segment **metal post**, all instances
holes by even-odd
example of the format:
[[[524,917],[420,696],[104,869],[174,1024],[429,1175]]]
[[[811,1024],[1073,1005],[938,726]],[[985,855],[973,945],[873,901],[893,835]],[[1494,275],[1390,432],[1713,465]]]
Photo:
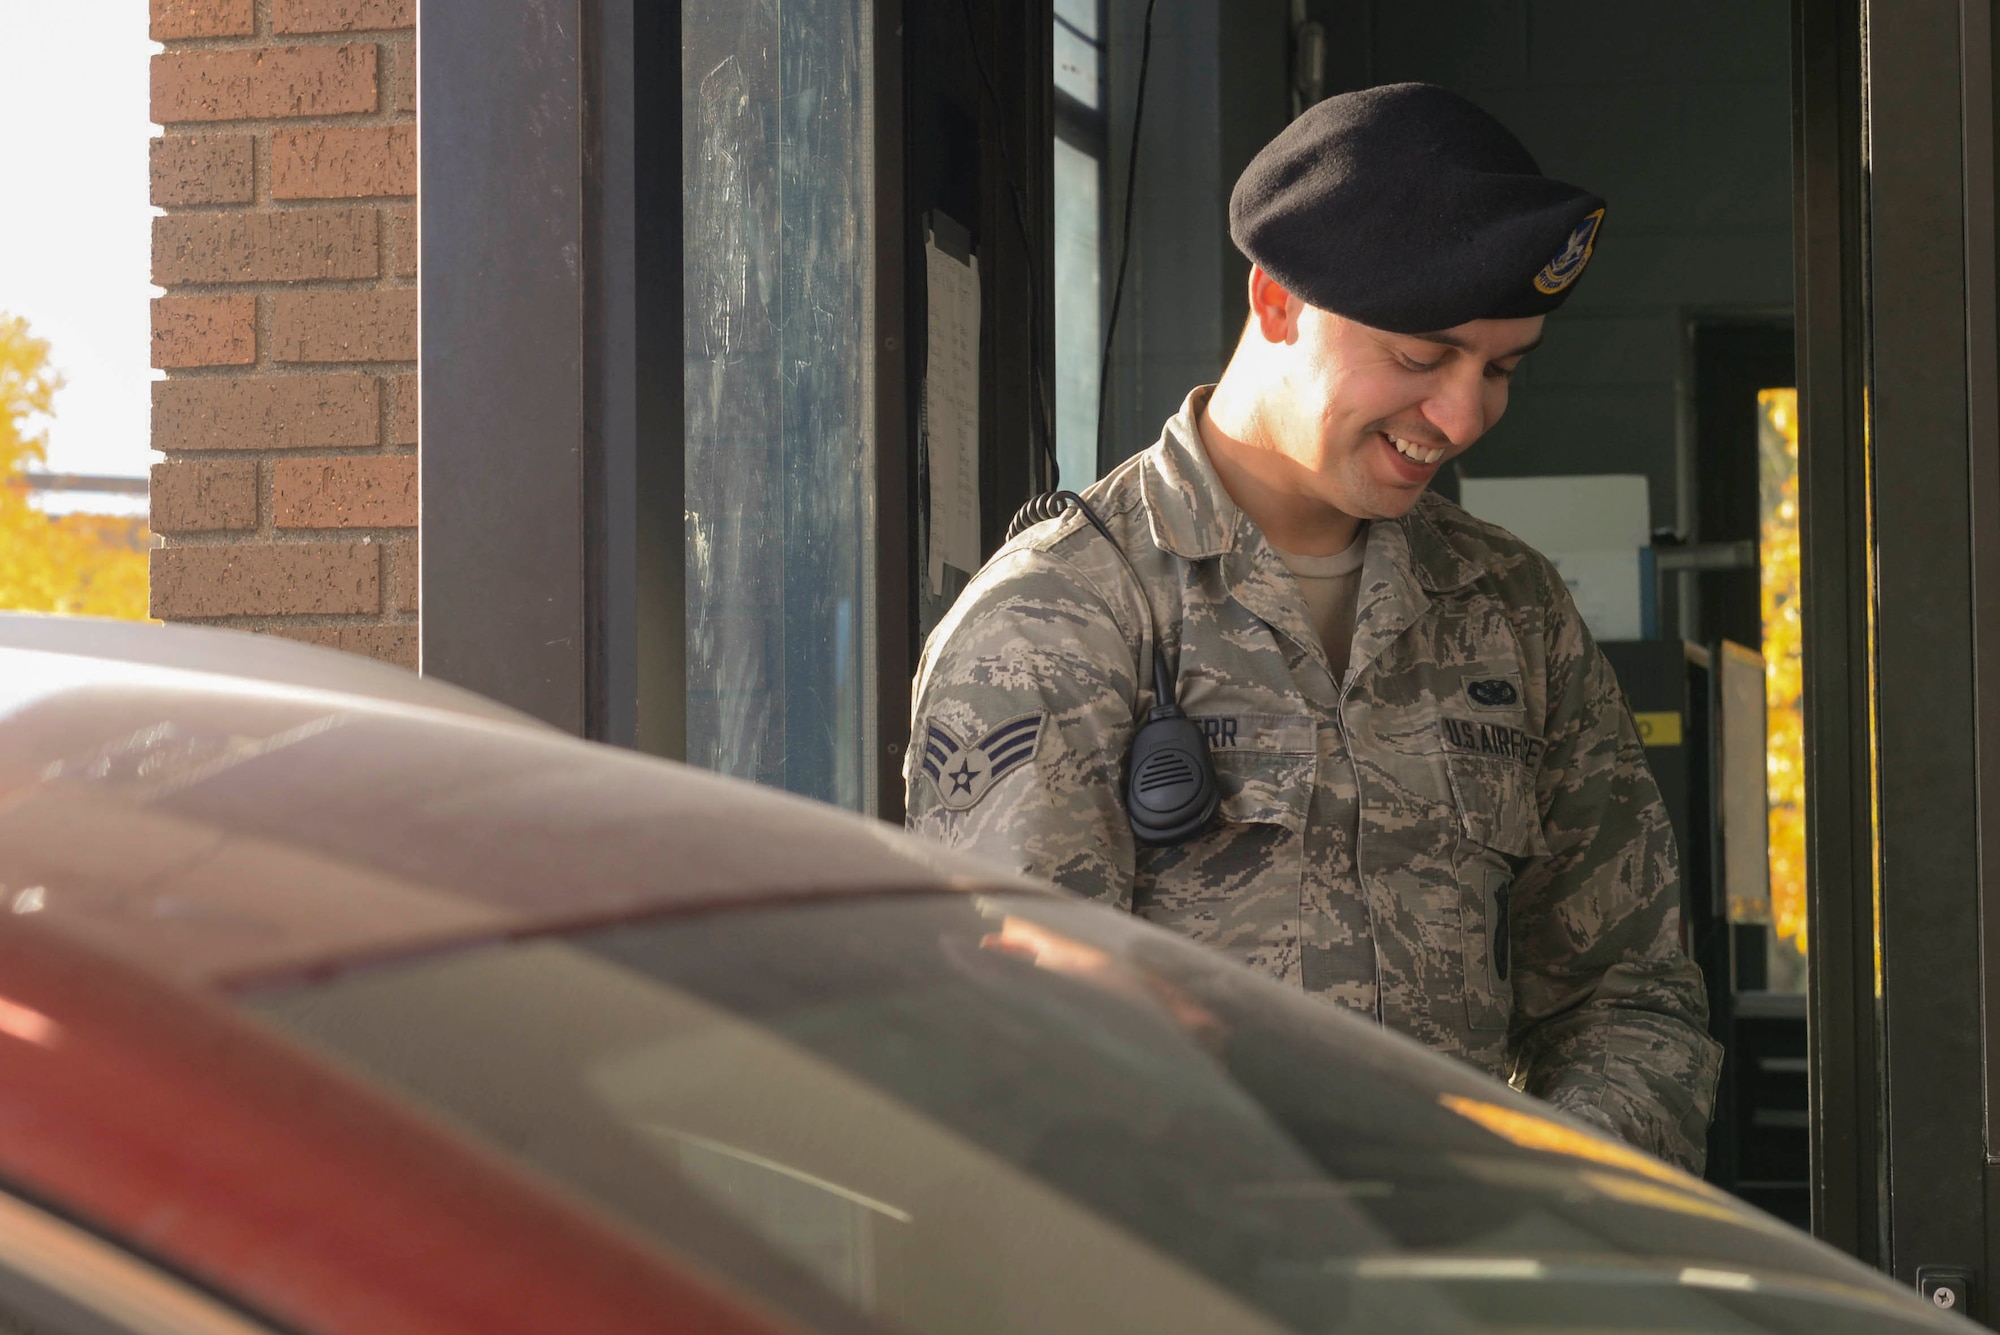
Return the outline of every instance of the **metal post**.
[[[1798,372],[1801,422],[1800,476],[1806,737],[1810,971],[1809,1013],[1814,1233],[1874,1265],[1888,1262],[1882,1205],[1887,1173],[1878,1105],[1881,1057],[1873,962],[1875,926],[1869,519],[1864,337],[1861,16],[1859,0],[1794,0],[1794,197]]]

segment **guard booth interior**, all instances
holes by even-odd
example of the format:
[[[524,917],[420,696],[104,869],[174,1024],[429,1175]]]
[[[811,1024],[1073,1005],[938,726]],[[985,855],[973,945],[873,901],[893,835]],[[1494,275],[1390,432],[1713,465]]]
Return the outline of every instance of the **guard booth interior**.
[[[1745,481],[1743,392],[1795,390],[1804,630],[1811,1219],[1822,1236],[1914,1282],[1923,1266],[1962,1271],[1968,1308],[1983,1315],[1993,1096],[1983,1057],[1984,971],[2000,946],[1979,852],[2000,806],[1990,774],[2000,709],[1977,710],[2000,655],[1978,581],[2000,582],[2000,409],[1995,406],[1992,29],[1983,7],[1920,2],[1872,24],[1864,0],[1586,6],[1551,0],[1456,6],[1440,0],[1187,0],[1155,11],[1147,62],[1146,0],[812,0],[758,8],[700,0],[563,0],[564,22],[466,0],[420,0],[424,666],[572,729],[897,818],[911,666],[964,572],[936,569],[938,452],[957,429],[977,554],[993,550],[1014,507],[1060,470],[1070,486],[1148,444],[1187,389],[1217,374],[1242,325],[1244,264],[1225,240],[1227,187],[1255,148],[1314,96],[1396,79],[1427,78],[1471,95],[1519,131],[1551,174],[1588,184],[1612,200],[1599,260],[1520,376],[1508,416],[1440,487],[1581,473],[1643,476],[1656,595],[1645,630],[1681,663],[1728,640],[1759,646],[1761,533]],[[1719,1023],[1791,1012],[1723,905]],[[979,295],[940,313],[931,266],[950,261]],[[1795,1021],[1759,1054],[1731,1054],[1796,1076]],[[1711,727],[1691,691],[1683,712],[1682,771]],[[1132,131],[1143,67],[1151,90],[1134,169]],[[1741,1146],[1716,1160],[1741,1185],[1755,1169]],[[1110,357],[1088,373],[1112,314]]]

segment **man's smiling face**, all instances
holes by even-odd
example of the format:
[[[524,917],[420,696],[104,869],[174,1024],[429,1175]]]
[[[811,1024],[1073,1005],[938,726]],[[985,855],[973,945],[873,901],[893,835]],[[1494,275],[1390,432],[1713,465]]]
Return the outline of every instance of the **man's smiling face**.
[[[1282,447],[1309,477],[1316,498],[1361,520],[1396,518],[1407,512],[1439,469],[1471,446],[1501,417],[1507,403],[1509,377],[1524,355],[1540,342],[1544,317],[1478,320],[1433,333],[1407,336],[1374,329],[1301,303],[1272,284],[1271,295],[1283,295],[1281,390],[1285,402],[1271,414],[1285,422]],[[1269,322],[1268,305],[1256,315]]]

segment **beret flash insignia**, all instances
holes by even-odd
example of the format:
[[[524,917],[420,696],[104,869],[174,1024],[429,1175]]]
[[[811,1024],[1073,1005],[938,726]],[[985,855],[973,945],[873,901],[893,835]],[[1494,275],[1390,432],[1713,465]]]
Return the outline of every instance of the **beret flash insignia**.
[[[1538,291],[1548,295],[1560,294],[1581,275],[1592,254],[1595,239],[1606,211],[1600,208],[1585,216],[1571,233],[1564,247],[1534,278],[1534,286]]]
[[[966,744],[937,722],[928,724],[924,740],[923,772],[931,781],[943,806],[952,811],[964,811],[978,803],[1003,776],[1035,757],[1045,714],[1039,712],[1018,716],[998,725],[975,743]]]

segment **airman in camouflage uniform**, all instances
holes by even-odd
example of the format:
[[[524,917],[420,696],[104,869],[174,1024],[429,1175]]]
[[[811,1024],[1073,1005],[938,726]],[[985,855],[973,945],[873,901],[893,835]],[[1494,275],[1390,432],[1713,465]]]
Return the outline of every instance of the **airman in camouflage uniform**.
[[[1154,920],[1494,1073],[1673,1162],[1699,1167],[1717,1066],[1701,977],[1678,945],[1679,890],[1673,837],[1621,691],[1551,564],[1512,536],[1427,493],[1402,520],[1371,525],[1348,675],[1336,682],[1286,565],[1220,486],[1196,431],[1197,390],[1156,444],[1083,493],[1119,541],[1141,583],[1075,511],[1027,530],[990,560],[932,636],[919,669],[907,779],[910,828]],[[1177,677],[1180,703],[1206,730],[1223,790],[1221,818],[1203,837],[1177,848],[1136,847],[1121,803],[1121,766],[1138,719],[1153,705],[1145,599]]]
[[[1605,211],[1601,198],[1544,177],[1516,139],[1478,108],[1438,88],[1399,84],[1327,100],[1303,115],[1250,164],[1231,201],[1232,235],[1252,260],[1250,321],[1220,384],[1193,392],[1154,445],[1084,493],[1112,542],[1074,509],[1027,529],[989,560],[930,639],[919,669],[906,777],[913,829],[1173,927],[1276,977],[1452,1053],[1668,1159],[1698,1170],[1720,1054],[1707,1036],[1703,980],[1679,944],[1679,887],[1672,833],[1620,689],[1552,565],[1514,537],[1424,490],[1441,465],[1471,445],[1505,409],[1508,377],[1589,260]],[[1204,731],[1222,792],[1219,819],[1175,847],[1141,846],[1123,805],[1124,762],[1138,724],[1155,707],[1154,637],[1178,704]],[[1316,567],[1347,549],[1336,599]]]

